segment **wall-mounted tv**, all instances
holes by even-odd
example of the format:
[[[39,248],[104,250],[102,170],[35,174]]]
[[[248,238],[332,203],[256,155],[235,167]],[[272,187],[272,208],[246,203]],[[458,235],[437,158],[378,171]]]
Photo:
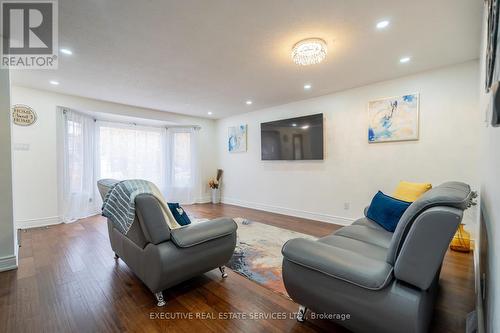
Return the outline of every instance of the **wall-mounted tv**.
[[[323,113],[294,118],[286,119],[263,123],[261,123],[261,156],[262,160],[323,160]]]

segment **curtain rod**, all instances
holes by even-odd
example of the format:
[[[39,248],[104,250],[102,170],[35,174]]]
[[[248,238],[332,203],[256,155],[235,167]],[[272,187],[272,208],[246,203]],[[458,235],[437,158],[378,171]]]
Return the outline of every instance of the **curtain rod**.
[[[200,130],[202,127],[198,125],[174,125],[158,126],[152,125],[138,124],[134,122],[129,122],[110,120],[104,120],[98,119],[90,115],[76,111],[72,111],[91,118],[96,122],[98,121],[105,122],[122,124],[126,125],[139,126],[149,127],[160,128],[167,128],[165,129],[174,128],[192,128],[196,130]],[[66,114],[70,109],[62,107],[63,114]],[[118,116],[122,116],[124,115],[120,115]],[[157,120],[160,121],[162,120]]]
[[[168,129],[171,128],[188,128],[201,129],[202,127],[198,125],[168,125],[164,127]]]

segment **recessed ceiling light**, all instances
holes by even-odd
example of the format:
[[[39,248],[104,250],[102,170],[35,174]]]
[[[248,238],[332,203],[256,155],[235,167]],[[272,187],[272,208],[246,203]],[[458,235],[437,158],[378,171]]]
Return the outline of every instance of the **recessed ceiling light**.
[[[305,90],[308,90],[312,88],[312,85],[310,84],[305,84],[304,87]]]
[[[412,59],[409,57],[404,57],[400,59],[400,63],[407,63]]]
[[[304,128],[304,130],[309,128],[309,125],[305,125],[301,127],[303,130]]]
[[[322,39],[318,38],[309,38],[298,42],[293,46],[291,54],[293,60],[296,64],[301,65],[308,65],[317,64],[321,62],[325,59],[327,52],[327,46],[326,42]]]
[[[388,20],[384,20],[379,22],[376,24],[377,29],[382,29],[388,27],[390,23]]]
[[[251,100],[247,100],[246,103],[247,105],[251,105],[253,102]]]
[[[61,48],[60,51],[62,53],[67,55],[71,55],[74,53],[69,49],[65,48]]]
[[[296,123],[292,123],[292,127],[296,127],[298,125]]]
[[[214,113],[210,111],[206,113],[208,113],[208,115],[212,115]]]
[[[53,85],[58,85],[61,83],[57,82],[59,81],[51,80],[49,83]]]

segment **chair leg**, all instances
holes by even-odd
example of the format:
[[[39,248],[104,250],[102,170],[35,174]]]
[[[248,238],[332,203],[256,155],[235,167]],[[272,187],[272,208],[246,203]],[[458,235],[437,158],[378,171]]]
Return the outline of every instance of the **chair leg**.
[[[298,322],[304,322],[305,320],[305,316],[307,309],[305,306],[300,305],[299,308],[297,315],[297,318],[296,318]]]
[[[222,275],[222,278],[227,278],[228,274],[226,273],[225,272],[225,266],[220,266],[219,269]]]
[[[156,293],[155,292],[155,296],[157,300],[157,305],[158,307],[162,307],[166,305],[166,303],[163,296],[163,293],[161,291]]]
[[[119,257],[115,252],[114,259],[119,259]]]

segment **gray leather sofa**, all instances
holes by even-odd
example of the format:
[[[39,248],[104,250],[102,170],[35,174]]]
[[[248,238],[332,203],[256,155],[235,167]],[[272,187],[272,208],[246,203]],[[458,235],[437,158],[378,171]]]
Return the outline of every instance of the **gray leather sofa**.
[[[450,242],[462,218],[464,210],[470,206],[475,195],[467,184],[456,182],[447,182],[428,191],[408,208],[402,216],[394,233],[387,231],[374,222],[364,217],[330,235],[314,241],[303,239],[292,239],[283,246],[283,278],[286,289],[293,300],[300,304],[298,316],[298,321],[303,321],[308,308],[329,318],[336,314],[350,314],[350,319],[337,322],[355,332],[426,332],[432,316],[442,262]]]
[[[228,277],[223,268],[233,254],[236,244],[236,235],[237,225],[232,219],[222,218],[200,223],[191,224],[178,229],[170,230],[166,222],[159,203],[154,196],[142,193],[135,198],[136,216],[129,232],[125,235],[115,229],[112,223],[108,220],[108,230],[112,249],[115,253],[115,259],[121,258],[150,290],[155,294],[159,306],[165,305],[162,291],[181,282],[219,267],[223,278]],[[107,192],[117,181],[108,179],[98,180],[98,188],[103,199]]]

